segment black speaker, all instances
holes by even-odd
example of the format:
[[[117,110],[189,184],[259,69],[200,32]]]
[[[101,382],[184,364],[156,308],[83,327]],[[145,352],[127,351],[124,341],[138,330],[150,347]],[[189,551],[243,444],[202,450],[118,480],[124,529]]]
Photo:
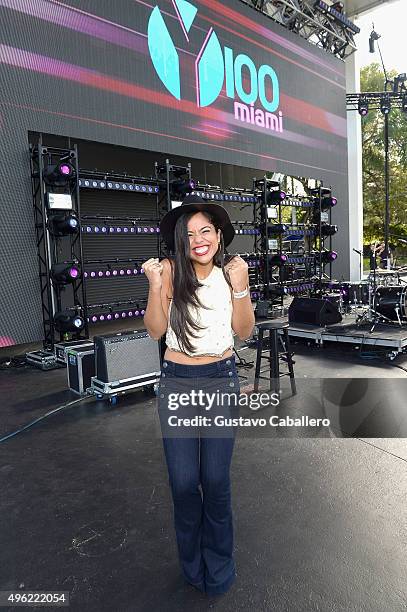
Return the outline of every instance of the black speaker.
[[[107,383],[145,377],[155,374],[159,375],[161,370],[159,342],[151,338],[146,331],[133,331],[94,337],[95,351],[96,377],[99,381]]]
[[[288,310],[289,323],[298,323],[312,325],[320,327],[338,323],[342,321],[342,316],[339,311],[338,304],[332,302],[326,299],[299,297],[295,297]]]

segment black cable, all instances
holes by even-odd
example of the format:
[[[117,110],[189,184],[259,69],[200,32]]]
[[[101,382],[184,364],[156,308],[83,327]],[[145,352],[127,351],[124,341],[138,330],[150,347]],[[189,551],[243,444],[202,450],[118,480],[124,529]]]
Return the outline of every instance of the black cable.
[[[20,433],[29,428],[38,422],[43,420],[49,416],[56,413],[75,404],[90,398],[94,396],[90,394],[86,396],[79,398],[68,403],[58,407],[48,412],[44,415],[38,418],[19,429],[0,438],[0,443],[5,441],[10,438]]]
[[[407,462],[407,459],[380,447],[370,442],[369,442],[365,439],[359,438],[355,438],[358,440],[377,449],[405,462]]]
[[[398,368],[406,372],[407,374],[407,368],[404,367],[400,365],[392,363],[387,364],[390,365],[390,366]]]
[[[1,358],[0,361],[0,370],[7,370],[7,369],[23,367],[23,366],[28,365],[27,363],[25,353],[24,355],[11,357],[11,356],[5,358]]]

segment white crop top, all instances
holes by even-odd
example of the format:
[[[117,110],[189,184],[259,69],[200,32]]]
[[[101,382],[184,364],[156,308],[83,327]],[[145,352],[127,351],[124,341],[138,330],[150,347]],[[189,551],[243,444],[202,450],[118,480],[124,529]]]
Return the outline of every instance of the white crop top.
[[[185,353],[191,356],[222,356],[226,350],[234,346],[234,333],[231,327],[233,307],[230,288],[225,279],[221,268],[214,265],[213,269],[207,278],[199,281],[203,286],[197,289],[197,295],[202,304],[211,308],[211,310],[192,306],[188,306],[198,324],[206,328],[193,332],[198,336],[189,338],[196,351],[192,353],[181,349],[176,336],[170,324],[171,302],[168,311],[168,327],[166,335],[166,343],[168,348],[172,350]]]

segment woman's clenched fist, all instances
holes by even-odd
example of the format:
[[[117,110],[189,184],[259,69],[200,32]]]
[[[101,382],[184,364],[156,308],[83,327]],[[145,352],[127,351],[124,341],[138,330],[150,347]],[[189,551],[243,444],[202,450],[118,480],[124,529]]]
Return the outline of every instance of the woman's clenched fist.
[[[142,267],[151,287],[154,288],[161,288],[162,284],[162,279],[163,265],[160,263],[158,258],[151,258],[142,264]]]

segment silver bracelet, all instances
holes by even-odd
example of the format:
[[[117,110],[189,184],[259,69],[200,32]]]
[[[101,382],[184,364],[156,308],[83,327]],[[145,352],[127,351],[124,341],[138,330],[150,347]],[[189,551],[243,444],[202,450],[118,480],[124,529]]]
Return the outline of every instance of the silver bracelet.
[[[240,292],[233,292],[233,296],[235,299],[239,299],[243,298],[247,296],[249,292],[247,286],[246,289]]]

